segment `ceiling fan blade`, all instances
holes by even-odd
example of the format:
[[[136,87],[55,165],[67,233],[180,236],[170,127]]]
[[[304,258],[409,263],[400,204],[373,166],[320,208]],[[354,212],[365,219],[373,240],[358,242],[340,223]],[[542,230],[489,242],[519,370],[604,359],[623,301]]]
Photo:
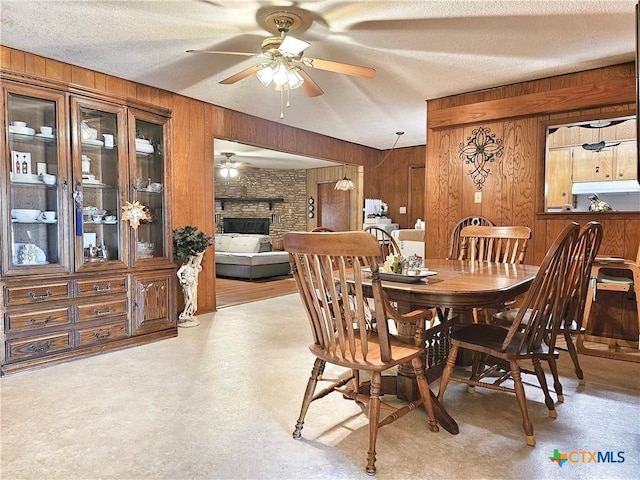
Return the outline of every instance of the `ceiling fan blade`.
[[[307,96],[312,97],[323,95],[323,91],[316,83],[303,69],[299,69],[298,72],[302,77],[304,79],[304,83],[300,87]]]
[[[232,84],[237,82],[259,71],[263,67],[260,65],[255,65],[241,71],[227,78],[220,81],[219,84]]]
[[[302,61],[304,65],[314,68],[324,70],[350,75],[358,76],[371,79],[375,77],[376,70],[372,68],[359,66],[337,62],[304,57]]]
[[[258,56],[258,54],[245,52],[237,52],[225,51],[205,50],[188,50],[185,52],[189,53],[193,53],[216,54],[231,55],[246,56]]]

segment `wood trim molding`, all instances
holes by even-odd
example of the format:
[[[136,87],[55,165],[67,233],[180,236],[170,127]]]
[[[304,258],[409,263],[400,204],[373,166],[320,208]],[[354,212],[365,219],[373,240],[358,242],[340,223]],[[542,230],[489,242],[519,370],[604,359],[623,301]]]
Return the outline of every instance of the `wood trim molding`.
[[[117,104],[123,104],[130,107],[171,118],[172,110],[156,105],[147,103],[133,98],[104,92],[100,90],[64,81],[45,78],[30,74],[19,72],[15,72],[0,68],[0,78],[6,80],[10,80],[50,89],[55,89],[77,95],[87,95],[100,100]]]
[[[513,118],[572,111],[576,110],[636,102],[636,90],[635,83],[626,78],[613,78],[601,82],[578,86],[517,96],[508,98],[446,108],[439,110],[427,111],[427,123],[429,129],[437,129]]]

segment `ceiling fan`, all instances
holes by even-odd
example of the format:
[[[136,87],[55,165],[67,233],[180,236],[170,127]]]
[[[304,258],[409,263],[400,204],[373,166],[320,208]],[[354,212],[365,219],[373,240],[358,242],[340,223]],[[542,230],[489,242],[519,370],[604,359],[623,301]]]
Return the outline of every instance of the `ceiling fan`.
[[[236,73],[220,81],[219,84],[233,84],[255,73],[262,83],[266,86],[273,84],[276,91],[287,92],[300,87],[308,97],[321,96],[324,92],[302,67],[306,67],[372,79],[375,75],[375,70],[371,68],[303,56],[304,50],[311,45],[307,42],[287,34],[302,24],[302,18],[296,13],[285,10],[277,10],[266,16],[265,21],[267,26],[271,25],[271,29],[278,32],[279,36],[268,37],[261,42],[261,54],[242,52],[223,51],[209,50],[188,50],[187,53],[198,53],[245,56],[260,58],[260,63]],[[282,107],[280,118],[284,118]],[[287,108],[289,103],[287,98]]]

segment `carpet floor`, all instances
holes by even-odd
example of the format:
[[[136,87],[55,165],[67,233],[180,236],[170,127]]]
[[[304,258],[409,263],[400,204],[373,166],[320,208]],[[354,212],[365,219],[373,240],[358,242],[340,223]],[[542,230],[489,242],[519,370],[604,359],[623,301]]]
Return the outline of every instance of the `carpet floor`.
[[[306,348],[311,338],[308,322],[297,294],[225,308],[215,313],[199,316],[200,327],[181,329],[177,338],[1,378],[1,426],[0,467],[3,480],[36,479],[92,480],[97,479],[364,479],[368,436],[366,415],[358,405],[336,393],[311,404],[300,441],[290,438],[314,359]],[[561,354],[559,366],[566,402],[557,405],[558,419],[550,419],[534,377],[525,376],[529,412],[538,442],[533,448],[526,445],[515,395],[478,389],[471,395],[463,384],[451,383],[444,404],[459,425],[459,435],[428,431],[425,411],[415,411],[378,432],[377,479],[636,479],[640,470],[640,364],[581,356],[587,385],[579,387],[567,354]],[[570,459],[561,466],[550,460],[556,450]],[[328,368],[324,378],[336,377],[342,369]],[[438,381],[430,386],[437,392]]]

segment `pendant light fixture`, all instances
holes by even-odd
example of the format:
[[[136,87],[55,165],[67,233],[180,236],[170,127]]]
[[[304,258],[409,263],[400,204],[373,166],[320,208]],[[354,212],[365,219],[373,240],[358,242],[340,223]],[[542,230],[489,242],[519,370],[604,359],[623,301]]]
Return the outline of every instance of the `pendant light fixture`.
[[[347,191],[354,190],[356,187],[355,183],[347,177],[345,170],[346,168],[346,164],[343,164],[343,178],[337,182],[335,186],[335,190]]]

